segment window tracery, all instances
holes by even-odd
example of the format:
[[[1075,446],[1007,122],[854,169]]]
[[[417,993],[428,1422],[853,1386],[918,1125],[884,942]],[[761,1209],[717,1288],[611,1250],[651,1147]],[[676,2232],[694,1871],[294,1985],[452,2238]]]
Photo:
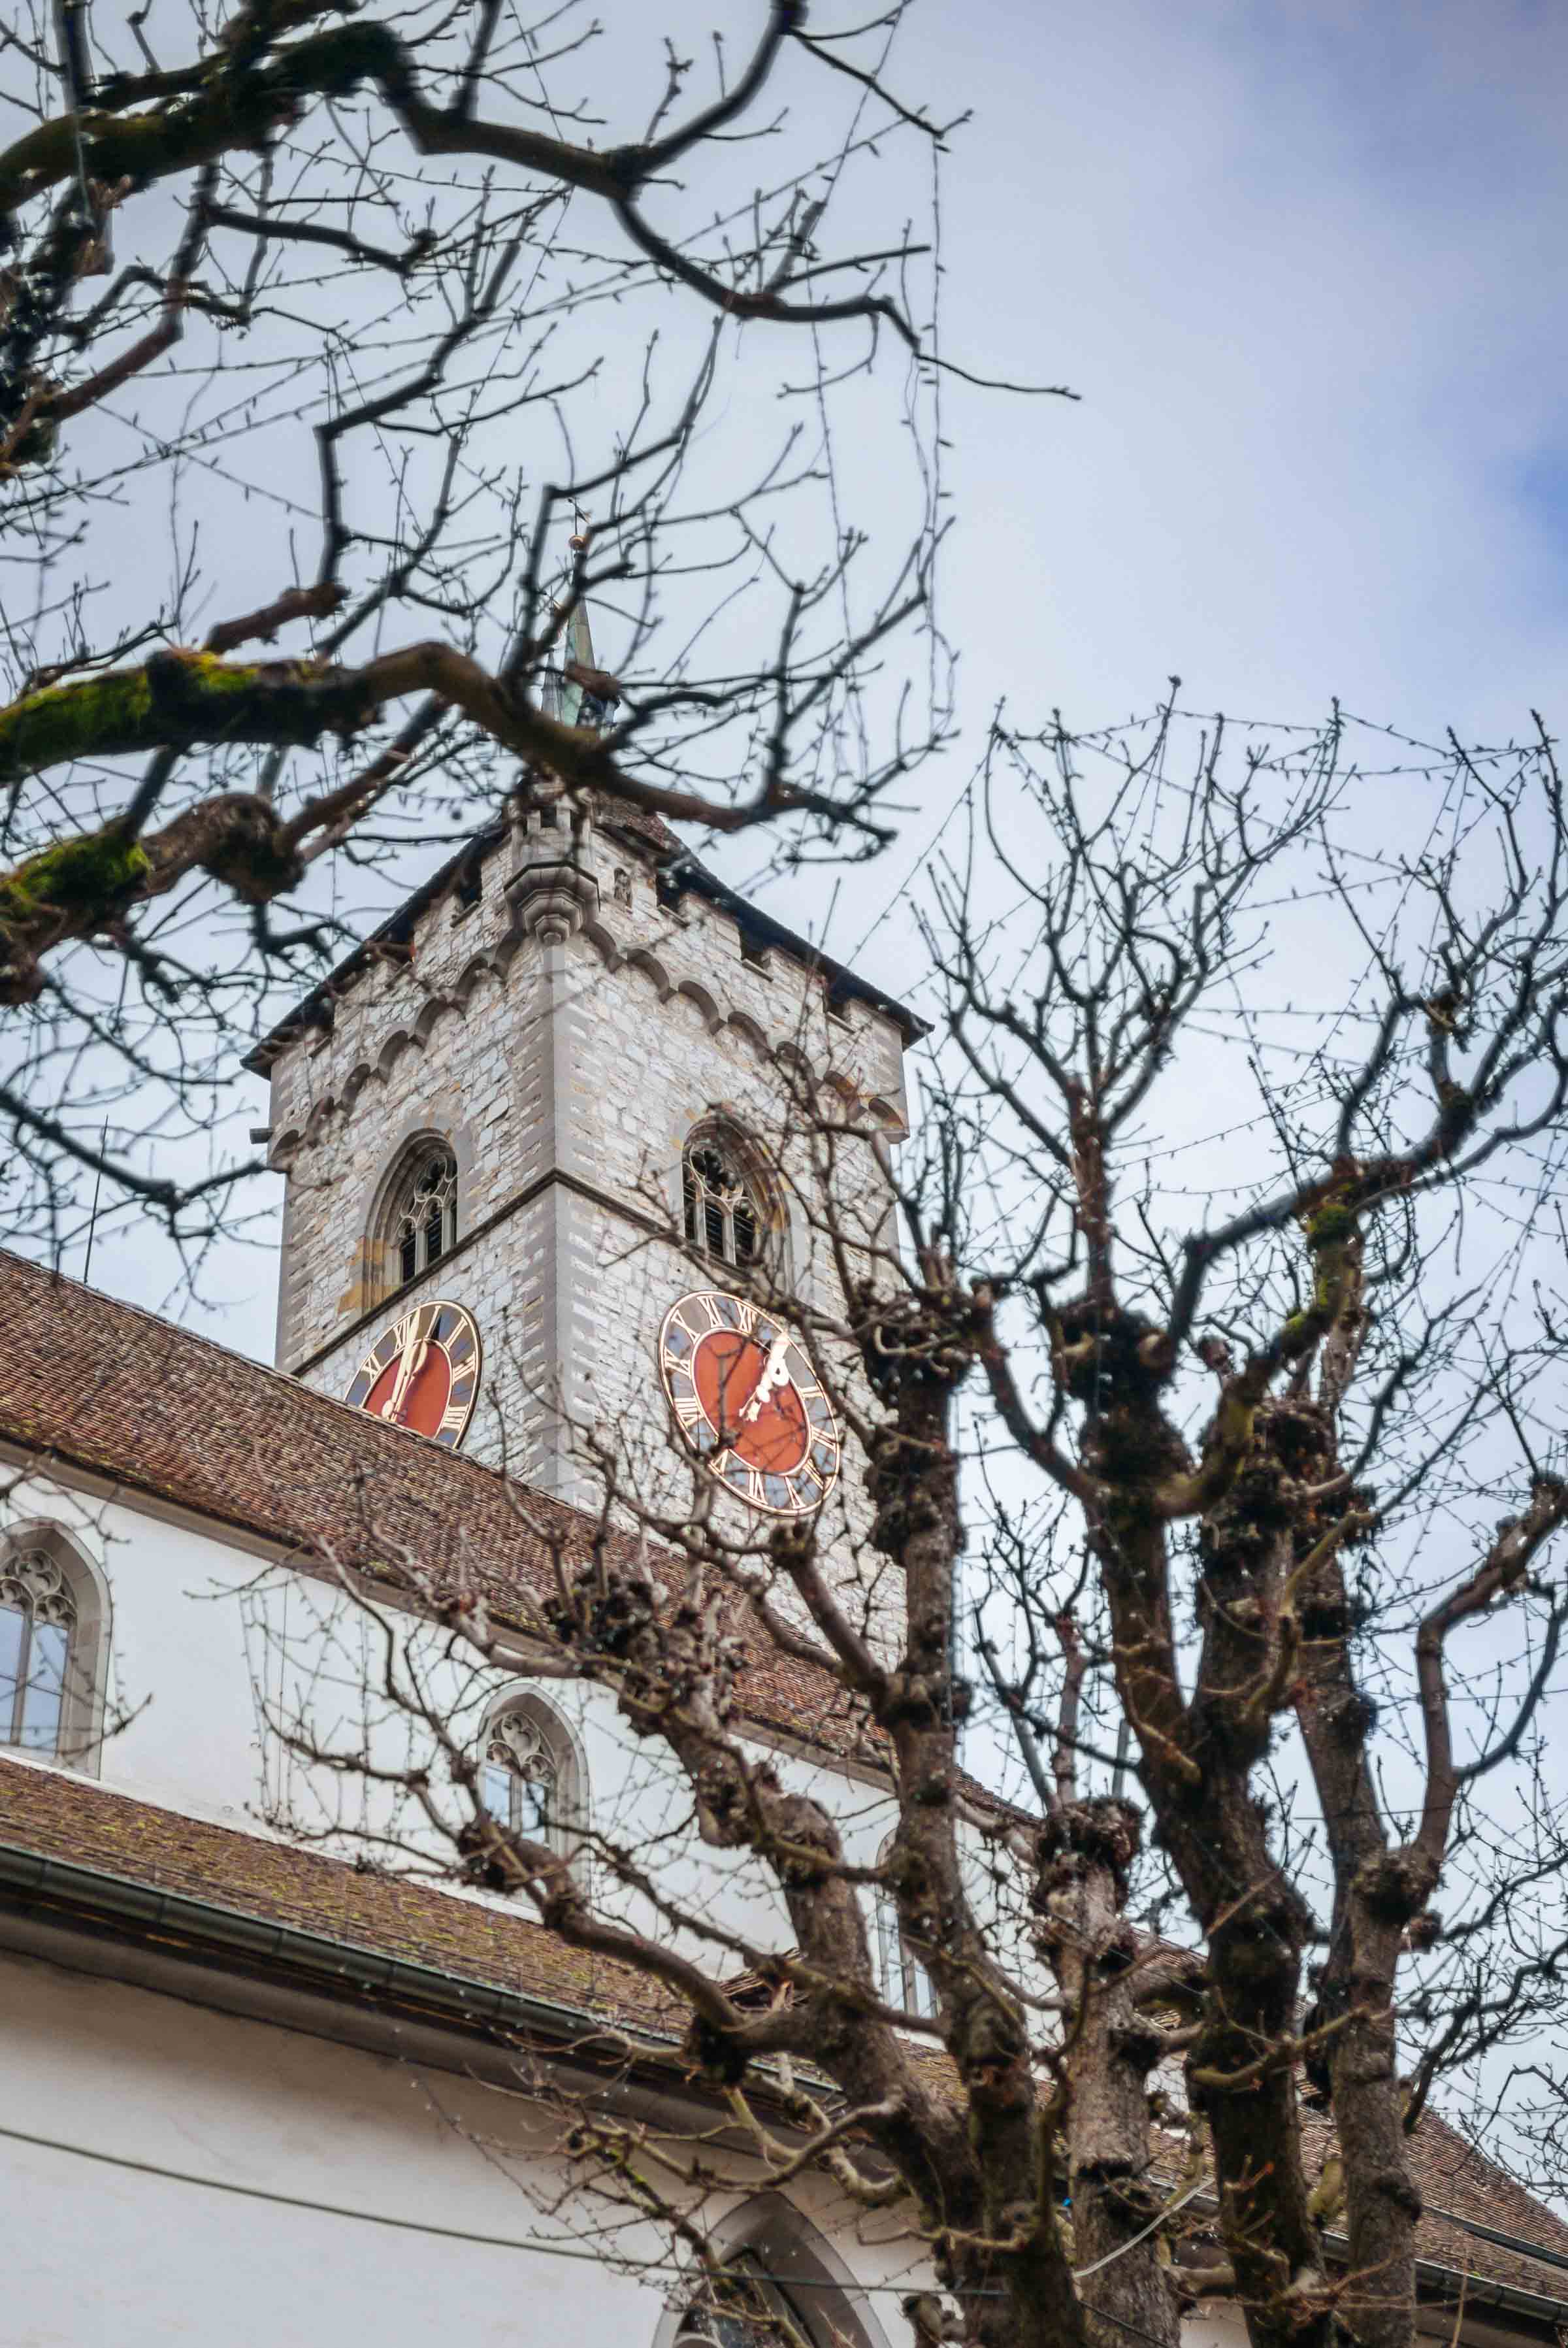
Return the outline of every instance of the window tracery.
[[[726,1265],[743,1270],[759,1262],[771,1220],[762,1185],[731,1144],[722,1137],[703,1133],[688,1143],[682,1162],[682,1197],[685,1234],[691,1247]]]
[[[406,1285],[452,1251],[457,1238],[457,1169],[455,1157],[445,1148],[426,1148],[413,1160],[393,1194],[388,1222],[388,1247],[394,1285]]]
[[[569,1856],[574,1831],[581,1823],[584,1790],[569,1734],[541,1702],[532,1697],[509,1703],[493,1714],[487,1727],[479,1788],[482,1800],[496,1820],[516,1833]]]
[[[28,1751],[58,1754],[61,1750],[73,1638],[78,1622],[76,1596],[60,1560],[43,1548],[29,1548],[0,1558],[0,1743]]]

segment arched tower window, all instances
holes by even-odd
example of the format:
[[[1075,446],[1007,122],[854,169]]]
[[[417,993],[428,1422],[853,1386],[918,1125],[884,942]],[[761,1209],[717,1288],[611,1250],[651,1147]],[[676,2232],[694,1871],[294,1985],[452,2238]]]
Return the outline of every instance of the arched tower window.
[[[587,1815],[585,1774],[571,1734],[554,1709],[533,1694],[506,1698],[492,1711],[485,1727],[479,1795],[496,1821],[530,1840],[545,1842],[563,1857],[570,1858]]]
[[[704,1131],[688,1142],[682,1161],[682,1195],[685,1234],[690,1246],[719,1263],[743,1270],[760,1262],[773,1219],[762,1180],[727,1136]]]
[[[450,1252],[457,1238],[457,1168],[454,1156],[443,1144],[422,1148],[411,1160],[391,1195],[387,1228],[389,1269],[393,1286],[406,1285]]]
[[[107,1597],[69,1541],[49,1526],[18,1535],[0,1550],[0,1746],[81,1766],[95,1766],[101,1735],[102,1675],[107,1633]]]

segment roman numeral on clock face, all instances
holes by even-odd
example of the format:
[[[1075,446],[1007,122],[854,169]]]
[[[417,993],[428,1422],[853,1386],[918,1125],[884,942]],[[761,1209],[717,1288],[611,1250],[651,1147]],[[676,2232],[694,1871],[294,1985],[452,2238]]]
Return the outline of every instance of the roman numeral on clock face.
[[[392,1377],[396,1380],[376,1406],[376,1415],[389,1424],[401,1426],[450,1450],[457,1447],[466,1429],[477,1395],[481,1356],[479,1332],[467,1309],[448,1300],[433,1299],[410,1305],[382,1334],[360,1365],[346,1396],[354,1406],[366,1407],[379,1385]],[[427,1392],[431,1380],[438,1381],[440,1366],[446,1369],[447,1392],[439,1419],[409,1428],[410,1397]],[[386,1395],[399,1393],[399,1411],[389,1418]]]
[[[395,1350],[401,1351],[412,1343],[419,1343],[428,1333],[433,1314],[431,1306],[417,1307],[396,1323],[391,1334]]]
[[[774,1315],[743,1297],[717,1290],[698,1290],[676,1299],[666,1313],[655,1352],[675,1432],[726,1491],[753,1508],[784,1517],[814,1513],[833,1488],[839,1468],[839,1437],[833,1408],[805,1345]],[[753,1438],[753,1424],[768,1405],[794,1427],[807,1457],[801,1457],[769,1422]],[[788,1468],[769,1464],[779,1449],[789,1449],[796,1463]],[[761,1468],[744,1455],[754,1447],[764,1458]]]

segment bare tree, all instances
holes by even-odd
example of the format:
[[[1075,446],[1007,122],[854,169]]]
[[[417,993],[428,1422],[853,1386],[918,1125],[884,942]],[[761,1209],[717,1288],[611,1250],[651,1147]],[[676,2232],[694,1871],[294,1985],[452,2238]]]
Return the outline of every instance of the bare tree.
[[[392,1806],[353,1825],[333,1797],[295,1828],[373,1845],[380,1862],[470,1870],[687,2019],[689,2056],[721,2110],[712,2131],[579,2111],[569,2137],[579,2179],[667,2224],[718,2289],[704,2214],[733,2180],[824,2174],[887,2240],[901,2225],[943,2286],[907,2309],[917,2339],[1173,2343],[1194,2299],[1233,2297],[1257,2343],[1413,2341],[1420,2194],[1409,2147],[1435,2088],[1451,2079],[1476,2110],[1511,2089],[1501,2054],[1563,2013],[1568,1815],[1546,1737],[1565,1597],[1548,1563],[1563,1519],[1560,1188],[1568,1083],[1567,829],[1550,739],[1483,753],[1402,744],[1374,767],[1345,727],[1236,740],[1167,709],[1147,726],[1091,737],[994,736],[968,802],[967,850],[934,874],[926,935],[946,996],[916,1140],[894,1165],[863,1101],[784,1071],[771,1137],[834,1276],[793,1290],[758,1272],[757,1309],[806,1334],[855,1457],[849,1517],[774,1528],[733,1511],[700,1463],[676,1479],[600,1427],[579,1430],[604,1500],[596,1529],[512,1488],[524,1585],[478,1559],[460,1587],[366,1521],[377,1589],[335,1560],[377,1629],[341,1732],[280,1694],[272,1718],[315,1788],[367,1785]],[[593,1869],[497,1811],[475,1742],[475,1704],[500,1659],[609,1700],[666,1791],[660,1832],[610,1808],[577,1828]],[[747,1735],[771,1669],[812,1673],[823,1765],[807,1776]],[[869,1767],[892,1828],[883,1849],[856,1857]],[[748,1931],[714,1890],[745,1880],[773,1922]],[[896,1919],[893,1967],[867,1924]]]
[[[898,145],[940,146],[943,128],[883,79],[903,5],[856,31],[813,30],[796,0],[759,5],[749,54],[733,66],[720,35],[705,73],[633,9],[604,30],[572,5],[527,22],[488,0],[381,14],[290,0],[160,14],[31,1],[1,48],[14,132],[0,157],[0,479],[5,706],[0,707],[0,1000],[8,1019],[0,1105],[10,1135],[6,1226],[58,1251],[79,1233],[83,1179],[159,1216],[190,1246],[235,1216],[240,1161],[210,1147],[237,1052],[378,901],[375,873],[433,839],[467,838],[528,769],[721,831],[785,818],[782,853],[868,853],[886,833],[881,798],[948,732],[946,671],[927,619],[941,474],[928,414],[936,279],[897,168]],[[874,429],[886,458],[874,484],[840,479],[837,437]]]

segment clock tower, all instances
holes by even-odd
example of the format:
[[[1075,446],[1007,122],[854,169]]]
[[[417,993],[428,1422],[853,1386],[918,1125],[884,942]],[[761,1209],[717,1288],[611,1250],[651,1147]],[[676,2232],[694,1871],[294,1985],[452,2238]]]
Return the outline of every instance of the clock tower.
[[[834,1313],[838,1293],[803,1100],[835,1101],[836,1124],[861,1136],[835,1148],[836,1224],[869,1240],[886,1214],[876,1147],[907,1130],[902,1055],[917,1025],[904,1009],[727,890],[657,820],[603,803],[585,812],[542,788],[520,791],[510,810],[431,878],[268,1038],[252,1059],[272,1079],[272,1160],[285,1175],[276,1364],[312,1386],[489,1462],[563,1499],[596,1508],[609,1461],[622,1491],[653,1497],[693,1457],[760,1516],[861,1510],[837,1478],[838,1426],[828,1396],[854,1368],[804,1316]]]

